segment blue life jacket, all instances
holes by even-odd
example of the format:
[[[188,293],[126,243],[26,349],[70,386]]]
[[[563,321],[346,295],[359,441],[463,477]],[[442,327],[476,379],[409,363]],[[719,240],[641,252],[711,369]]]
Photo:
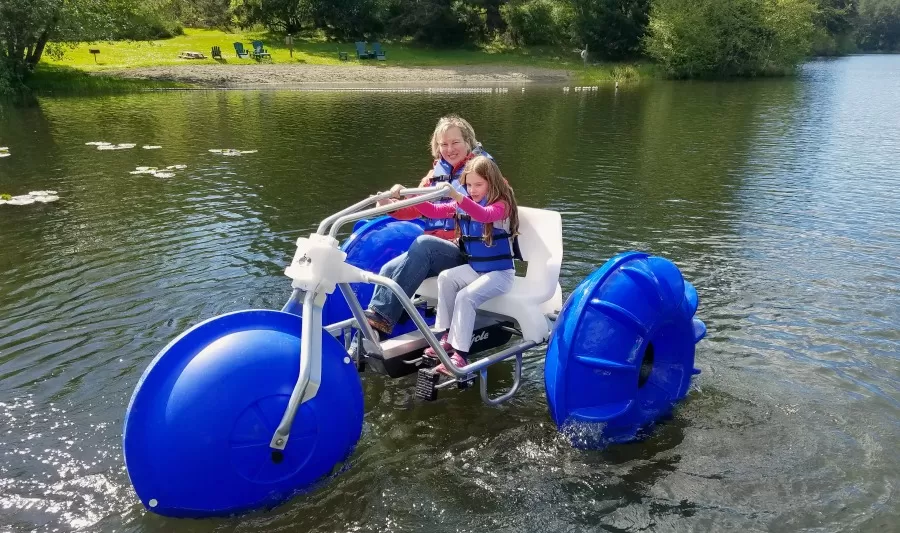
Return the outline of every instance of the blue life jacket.
[[[499,222],[495,222],[492,233],[492,243],[489,247],[483,238],[484,224],[474,220],[459,208],[456,215],[460,229],[459,245],[462,254],[474,270],[479,273],[486,273],[492,271],[514,269],[513,259],[521,255],[514,253],[513,237],[509,232],[509,219]],[[483,206],[487,205],[487,197],[478,203]]]
[[[449,182],[456,189],[466,195],[466,189],[460,184],[459,179],[461,178],[464,165],[459,168],[454,172],[452,165],[441,157],[434,163],[432,185],[435,186],[444,182]],[[445,230],[450,231],[455,230],[455,221],[454,217],[443,219],[432,219],[426,218],[424,228],[426,232],[431,231]],[[479,143],[471,152],[475,156],[483,155],[493,160],[493,157],[484,150]],[[453,201],[449,198],[443,198],[434,203],[445,203]]]

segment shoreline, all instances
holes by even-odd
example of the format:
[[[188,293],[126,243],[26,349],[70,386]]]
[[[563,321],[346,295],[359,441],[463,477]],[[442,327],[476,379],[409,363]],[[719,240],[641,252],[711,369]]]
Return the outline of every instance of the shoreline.
[[[122,79],[165,81],[190,84],[205,88],[269,88],[290,87],[329,88],[337,87],[363,88],[375,85],[383,87],[424,87],[435,84],[457,86],[476,84],[488,85],[563,84],[575,81],[571,71],[536,67],[489,65],[471,65],[432,67],[347,66],[289,64],[211,65],[198,64],[101,70],[90,73],[94,76],[107,76]]]

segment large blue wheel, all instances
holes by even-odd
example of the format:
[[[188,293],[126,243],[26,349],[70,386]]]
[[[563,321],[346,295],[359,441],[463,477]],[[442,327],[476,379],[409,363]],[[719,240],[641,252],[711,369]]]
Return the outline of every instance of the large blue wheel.
[[[670,413],[674,405],[687,394],[694,371],[695,345],[706,333],[703,322],[693,318],[698,305],[697,293],[693,286],[684,280],[678,268],[667,259],[631,251],[616,256],[581,282],[563,306],[549,341],[545,369],[545,383],[551,417],[577,447],[594,448],[635,439],[656,421]]]
[[[189,517],[227,515],[278,503],[309,488],[351,454],[361,434],[363,418],[363,393],[357,370],[339,343],[323,331],[321,379],[316,397],[300,405],[284,452],[273,454],[268,445],[285,411],[299,374],[301,317],[280,311],[253,310],[236,312],[212,318],[191,328],[166,346],[145,371],[134,392],[126,414],[123,443],[127,470],[138,497],[147,509],[166,516]]]

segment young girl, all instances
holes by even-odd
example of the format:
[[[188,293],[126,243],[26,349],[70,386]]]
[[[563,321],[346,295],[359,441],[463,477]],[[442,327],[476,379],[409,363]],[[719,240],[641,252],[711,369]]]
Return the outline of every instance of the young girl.
[[[512,241],[518,230],[517,206],[513,192],[494,161],[484,156],[476,156],[466,165],[459,183],[465,186],[468,196],[448,185],[448,190],[454,202],[445,204],[425,203],[415,206],[424,216],[431,218],[456,217],[458,242],[466,264],[442,271],[438,277],[438,307],[435,328],[444,332],[441,343],[456,366],[465,366],[472,339],[476,310],[483,303],[510,290],[515,276]],[[443,364],[435,370],[450,375]],[[428,348],[425,355],[434,356],[434,350]]]
[[[410,298],[424,280],[445,270],[463,264],[463,259],[455,242],[455,208],[448,211],[446,218],[429,219],[425,229],[425,234],[417,238],[406,252],[386,263],[378,274],[394,279]],[[457,115],[447,115],[438,121],[430,141],[431,154],[434,159],[433,168],[419,183],[419,187],[426,187],[446,182],[462,188],[459,182],[467,162],[478,155],[488,155],[482,148],[470,123]],[[399,298],[388,287],[376,286],[371,301],[365,313],[369,323],[375,331],[388,335],[404,314]],[[414,206],[390,212],[392,217],[402,220],[419,219],[422,215]],[[396,184],[392,190],[398,193],[404,186]],[[399,201],[399,198],[384,201],[388,203]],[[455,206],[451,199],[448,204]]]

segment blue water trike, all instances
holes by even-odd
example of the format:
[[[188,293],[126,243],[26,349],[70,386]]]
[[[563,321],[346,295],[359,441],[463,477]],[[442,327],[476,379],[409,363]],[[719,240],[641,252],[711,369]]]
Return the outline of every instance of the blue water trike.
[[[402,190],[400,202],[378,208],[377,202],[390,196],[388,192],[369,197],[323,220],[314,234],[298,239],[296,252],[285,273],[292,281],[292,293],[282,310],[241,310],[202,321],[170,342],[149,365],[135,389],[125,418],[124,453],[129,477],[142,504],[152,512],[177,518],[227,515],[272,506],[323,483],[351,457],[363,427],[363,393],[361,376],[374,372],[393,378],[416,374],[410,385],[422,401],[433,401],[443,389],[479,390],[485,404],[496,407],[520,391],[524,357],[545,357],[544,374],[550,417],[575,446],[591,448],[638,439],[687,395],[694,369],[695,345],[705,334],[705,325],[694,317],[698,304],[697,292],[671,261],[640,252],[620,253],[582,281],[564,303],[558,279],[563,259],[562,217],[557,211],[520,207],[518,245],[526,266],[510,292],[480,306],[471,354],[480,356],[464,367],[455,367],[431,330],[437,294],[435,279],[426,280],[410,299],[392,279],[377,274],[381,266],[404,251],[423,231],[421,224],[383,216],[391,210],[444,197],[445,189],[419,188]],[[384,285],[398,295],[408,316],[387,340],[377,338],[362,314],[375,285]],[[488,391],[487,371],[508,360],[512,361],[513,385],[506,391]],[[453,376],[438,374],[421,353],[429,345]],[[344,227],[355,222],[352,233],[342,244],[337,238]]]

